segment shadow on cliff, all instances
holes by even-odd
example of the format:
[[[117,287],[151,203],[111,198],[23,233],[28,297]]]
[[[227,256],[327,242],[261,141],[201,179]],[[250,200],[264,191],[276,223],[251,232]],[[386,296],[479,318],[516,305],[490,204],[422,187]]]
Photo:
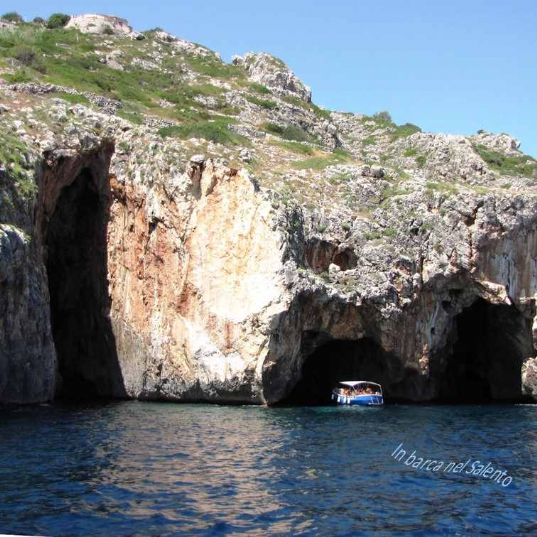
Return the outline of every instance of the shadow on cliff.
[[[431,350],[427,368],[420,369],[415,366],[417,359],[405,360],[402,345],[391,352],[383,348],[374,335],[378,332],[378,320],[372,310],[361,311],[351,306],[326,301],[317,303],[314,296],[306,296],[282,317],[279,328],[271,337],[271,359],[263,372],[264,395],[269,405],[329,405],[332,390],[341,380],[367,380],[382,383],[386,402],[466,404],[527,402],[530,398],[523,393],[522,368],[526,359],[534,354],[531,316],[527,316],[512,305],[491,303],[475,295],[462,307],[454,307],[446,302],[441,303],[448,316],[442,347]],[[435,328],[433,324],[430,328],[432,335]]]
[[[107,236],[111,197],[108,171],[113,145],[107,144],[90,154],[49,162],[42,172],[37,222],[44,250],[44,258],[49,284],[52,335],[56,349],[58,370],[56,397],[69,399],[124,398],[126,394],[110,318],[110,298],[108,293]]]
[[[525,398],[522,393],[521,376],[522,366],[525,358],[534,354],[531,321],[520,313],[515,306],[493,304],[479,298],[454,318],[451,333],[445,348],[440,350],[431,361],[431,377],[435,385],[436,402],[447,403],[523,402]]]

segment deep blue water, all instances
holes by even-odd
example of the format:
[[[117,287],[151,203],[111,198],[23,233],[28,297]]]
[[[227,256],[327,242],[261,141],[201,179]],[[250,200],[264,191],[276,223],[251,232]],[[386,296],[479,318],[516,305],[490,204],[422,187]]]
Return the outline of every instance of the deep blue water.
[[[49,406],[0,410],[0,533],[61,536],[82,535],[133,536],[190,535],[537,535],[537,406],[390,406],[380,409],[318,407],[298,408],[230,407],[129,402],[79,407]],[[507,472],[513,481],[508,486],[477,476],[416,469],[394,459],[392,453],[401,442],[408,454],[446,462],[482,461]]]

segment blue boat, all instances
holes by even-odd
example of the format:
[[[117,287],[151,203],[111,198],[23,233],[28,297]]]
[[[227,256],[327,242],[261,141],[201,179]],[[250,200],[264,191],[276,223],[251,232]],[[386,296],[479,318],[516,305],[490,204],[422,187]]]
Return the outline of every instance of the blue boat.
[[[380,406],[384,404],[381,385],[370,381],[342,381],[332,392],[332,400],[339,405]]]

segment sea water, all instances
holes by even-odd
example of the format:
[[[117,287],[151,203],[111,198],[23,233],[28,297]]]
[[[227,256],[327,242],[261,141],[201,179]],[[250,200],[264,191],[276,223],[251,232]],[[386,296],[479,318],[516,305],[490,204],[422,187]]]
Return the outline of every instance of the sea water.
[[[23,407],[0,410],[0,533],[54,536],[279,535],[537,535],[537,406],[387,406],[383,408],[338,407],[276,408],[129,402],[96,405]],[[486,466],[506,473],[501,482],[477,471]],[[467,463],[463,471],[436,469],[439,463]]]

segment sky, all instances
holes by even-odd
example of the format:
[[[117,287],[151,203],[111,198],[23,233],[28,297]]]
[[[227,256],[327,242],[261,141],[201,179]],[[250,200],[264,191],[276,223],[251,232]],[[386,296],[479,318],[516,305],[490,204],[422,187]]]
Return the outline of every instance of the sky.
[[[522,142],[521,149],[537,158],[537,0],[266,0],[259,2],[252,0],[163,0],[152,2],[141,2],[122,0],[49,0],[45,3],[33,0],[0,1],[0,13],[16,10],[26,18],[45,17],[54,12],[111,14],[126,18],[135,29],[141,31],[158,26],[178,36],[204,45],[220,53],[225,60],[248,51],[267,51],[283,59],[302,80],[312,88],[314,102],[327,108],[369,114],[387,109],[396,123],[413,122],[426,131],[471,134],[479,129],[510,133]]]

